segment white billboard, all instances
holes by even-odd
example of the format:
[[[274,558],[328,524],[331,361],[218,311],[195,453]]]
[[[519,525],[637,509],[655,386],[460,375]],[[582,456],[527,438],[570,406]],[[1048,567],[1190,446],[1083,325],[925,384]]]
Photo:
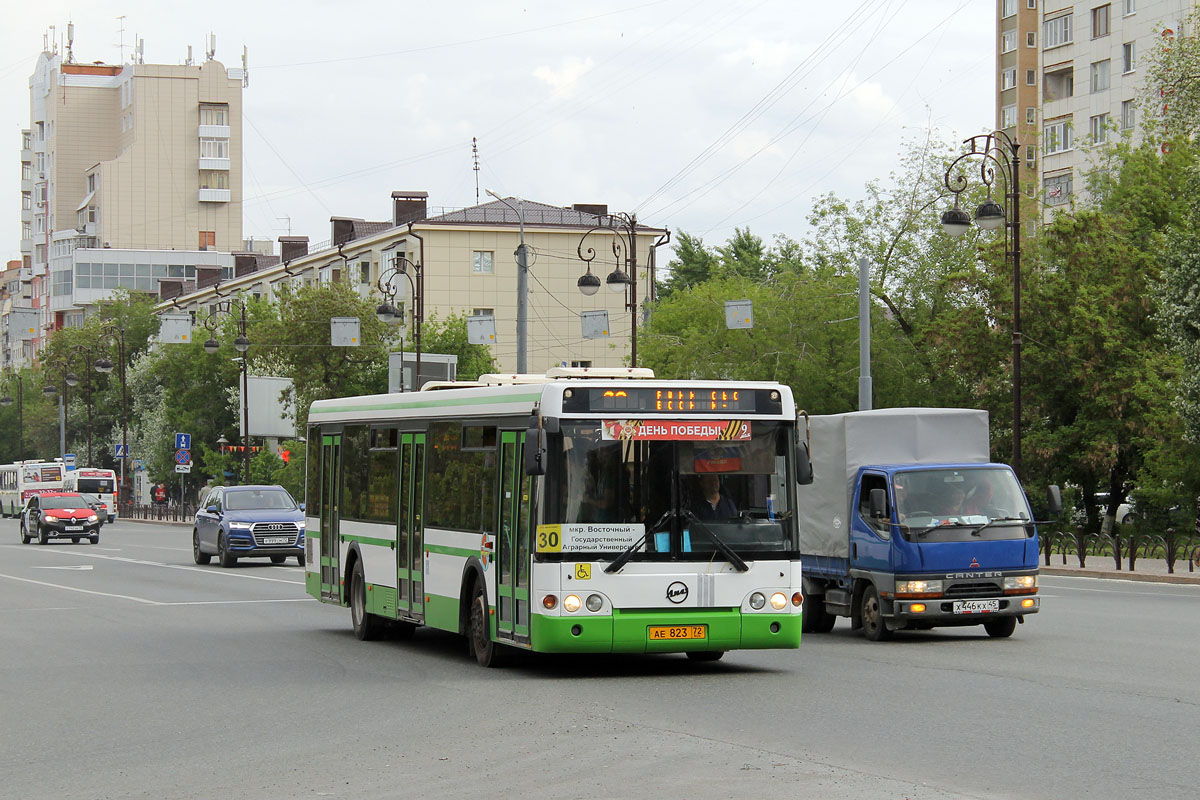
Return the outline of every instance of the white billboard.
[[[277,377],[249,376],[248,410],[250,435],[260,437],[294,438],[296,434],[295,410],[294,399],[285,404],[280,401],[281,392],[291,387],[292,379]],[[242,411],[239,407],[238,420],[239,434],[244,435]]]

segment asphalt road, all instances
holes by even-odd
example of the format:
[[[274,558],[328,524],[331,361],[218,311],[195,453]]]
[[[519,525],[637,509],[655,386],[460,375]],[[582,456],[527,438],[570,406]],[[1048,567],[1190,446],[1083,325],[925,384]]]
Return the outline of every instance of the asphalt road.
[[[347,611],[308,600],[299,567],[247,561],[232,570],[192,564],[188,529],[121,522],[105,527],[100,544],[19,545],[16,521],[0,519],[0,798],[588,797],[758,798],[1192,798],[1200,794],[1200,587],[1044,576],[1043,610],[1007,640],[990,640],[978,628],[899,634],[894,642],[872,644],[839,625],[831,635],[808,635],[799,651],[730,653],[717,664],[694,664],[681,657],[526,657],[504,670],[478,669],[459,637],[422,630],[410,641],[356,642]]]

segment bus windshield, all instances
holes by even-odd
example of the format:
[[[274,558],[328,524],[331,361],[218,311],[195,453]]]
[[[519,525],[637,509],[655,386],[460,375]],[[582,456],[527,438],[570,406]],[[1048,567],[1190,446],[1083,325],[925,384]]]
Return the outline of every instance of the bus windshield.
[[[77,481],[77,490],[81,492],[94,493],[114,493],[114,480],[109,478],[79,478]]]
[[[556,478],[548,486],[547,521],[563,525],[564,550],[618,553],[635,546],[638,557],[656,559],[710,558],[725,547],[748,557],[758,552],[795,551],[789,426],[778,422],[712,420],[632,423],[562,420],[560,445],[550,448],[558,462],[547,471]],[[581,531],[609,534],[586,537],[569,535]]]

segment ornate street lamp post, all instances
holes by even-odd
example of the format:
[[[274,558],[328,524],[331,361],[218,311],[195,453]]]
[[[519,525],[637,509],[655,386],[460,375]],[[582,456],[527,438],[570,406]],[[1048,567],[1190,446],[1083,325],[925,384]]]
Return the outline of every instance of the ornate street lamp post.
[[[125,467],[130,455],[128,447],[128,391],[126,370],[127,362],[125,334],[124,328],[115,319],[101,324],[101,330],[117,347],[117,364],[122,395],[122,412],[121,416],[122,432],[122,447],[123,455],[120,459],[120,475],[121,491],[118,495],[118,507],[120,508],[123,499],[127,504],[130,500],[126,483],[126,471]],[[114,362],[105,356],[96,361],[94,367],[97,372],[110,375],[114,369]]]
[[[983,230],[1005,229],[1005,255],[1012,265],[1013,298],[1012,357],[1013,415],[1013,447],[1012,466],[1019,478],[1021,474],[1021,354],[1022,340],[1020,310],[1021,271],[1020,266],[1020,247],[1021,243],[1020,216],[1019,143],[1001,131],[977,135],[964,140],[971,149],[953,161],[946,171],[944,180],[946,187],[955,197],[955,206],[941,215],[942,225],[949,235],[960,236],[970,228],[971,216],[960,206],[960,194],[967,189],[969,182],[965,174],[951,175],[958,165],[968,159],[978,159],[980,180],[988,190],[987,200],[976,208],[974,220]],[[998,177],[1004,180],[1007,209],[994,200],[991,193]]]
[[[412,261],[397,251],[392,257],[389,268],[381,272],[376,284],[383,298],[375,313],[379,320],[391,324],[403,322],[403,314],[394,303],[402,285],[398,283],[397,277],[402,276],[408,281],[412,294],[413,331],[416,354],[415,372],[413,386],[414,390],[421,390],[421,328],[424,316],[424,286],[423,265]],[[403,385],[403,358],[401,368],[401,380]]]
[[[578,255],[587,265],[587,272],[577,280],[577,287],[584,296],[594,296],[600,288],[601,280],[591,272],[591,264],[597,257],[595,249],[588,245],[585,254],[584,245],[593,233],[606,232],[612,236],[611,247],[614,256],[617,260],[615,268],[606,278],[605,282],[612,293],[626,291],[626,308],[631,314],[631,367],[637,367],[637,324],[638,318],[637,281],[637,216],[619,213],[608,216],[609,224],[592,228],[584,233],[577,248]],[[622,261],[629,271],[622,270]]]
[[[250,450],[249,439],[250,433],[248,417],[248,360],[247,351],[251,343],[246,335],[247,327],[246,304],[239,298],[232,298],[217,303],[215,309],[203,322],[210,332],[210,336],[203,345],[205,352],[212,354],[219,350],[220,344],[215,337],[219,316],[223,314],[233,314],[236,307],[238,314],[238,334],[233,343],[235,350],[240,354],[242,387],[241,385],[243,468],[243,483],[250,484]]]

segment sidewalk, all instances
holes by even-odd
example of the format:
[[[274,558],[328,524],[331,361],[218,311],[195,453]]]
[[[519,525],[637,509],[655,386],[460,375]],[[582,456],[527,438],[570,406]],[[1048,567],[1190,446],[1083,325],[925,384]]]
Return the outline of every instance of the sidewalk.
[[[1200,569],[1181,558],[1174,563],[1174,574],[1169,574],[1165,559],[1136,559],[1133,572],[1128,570],[1128,559],[1123,559],[1120,571],[1116,569],[1114,559],[1110,556],[1089,555],[1086,559],[1086,568],[1082,569],[1078,567],[1079,558],[1073,554],[1067,554],[1065,565],[1061,554],[1051,556],[1050,565],[1046,566],[1043,554],[1040,571],[1042,575],[1053,575],[1116,579],[1168,583],[1200,585]]]

